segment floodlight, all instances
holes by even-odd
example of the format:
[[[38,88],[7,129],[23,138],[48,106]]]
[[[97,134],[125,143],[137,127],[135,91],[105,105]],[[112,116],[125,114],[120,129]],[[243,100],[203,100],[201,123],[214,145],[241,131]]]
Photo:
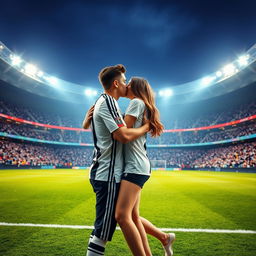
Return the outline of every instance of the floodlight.
[[[164,96],[164,91],[162,90],[159,91],[159,96]]]
[[[163,89],[165,90],[160,90],[159,92],[159,96],[164,97],[169,97],[173,95],[173,91],[170,89]]]
[[[5,47],[3,45],[0,45],[0,50],[1,50]]]
[[[58,79],[57,78],[52,76],[53,77],[48,77],[46,78],[49,83],[54,86],[58,84]]]
[[[249,55],[245,55],[241,56],[238,58],[238,62],[240,66],[244,66],[248,65]]]
[[[39,70],[37,73],[38,78],[39,77],[41,77],[45,74],[43,72]]]
[[[222,72],[221,71],[217,71],[216,74],[216,75],[218,78],[222,76]]]
[[[226,65],[222,70],[225,76],[229,76],[233,75],[236,71],[236,70],[235,66],[231,63],[231,64]]]
[[[12,61],[12,65],[15,66],[19,66],[21,62],[22,61],[20,57],[15,55],[10,55],[10,57]]]
[[[37,67],[29,63],[28,62],[25,66],[25,73],[27,73],[29,75],[34,76],[35,75],[37,71]]]
[[[91,94],[91,89],[85,89],[84,92],[86,96],[90,96]]]
[[[201,84],[206,86],[210,84],[214,81],[216,77],[214,76],[206,76],[208,77],[204,77],[201,81]]]
[[[85,95],[88,96],[96,96],[97,95],[97,91],[95,90],[89,89],[85,89],[84,92]]]
[[[165,95],[168,97],[173,95],[173,91],[170,89],[166,89],[165,91]]]

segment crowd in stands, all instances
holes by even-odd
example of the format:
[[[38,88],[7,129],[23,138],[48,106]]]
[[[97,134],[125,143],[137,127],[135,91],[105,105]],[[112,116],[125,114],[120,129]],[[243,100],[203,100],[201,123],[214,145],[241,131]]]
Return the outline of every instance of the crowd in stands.
[[[245,168],[252,167],[256,167],[256,142],[250,142],[231,145],[224,145],[212,148],[174,148],[170,149],[162,148],[148,148],[148,153],[150,160],[165,160],[166,167],[175,168],[208,168],[212,167],[217,168],[230,167],[228,168],[240,167]],[[92,148],[82,147],[54,146],[53,145],[12,142],[7,139],[0,138],[0,165],[19,165],[30,166],[53,165],[58,167],[87,166],[91,165],[92,155]],[[147,139],[147,144],[159,144],[163,145],[174,144],[186,144],[212,142],[236,138],[245,135],[256,134],[256,121],[249,121],[238,125],[209,130],[169,133],[164,133],[159,137],[155,139],[148,134]],[[93,144],[91,132],[73,131],[56,129],[52,129],[15,122],[0,118],[0,132],[5,132],[9,134],[24,136],[44,140],[48,140],[62,142],[71,142]],[[178,120],[174,120],[171,127],[167,129],[190,128],[213,125],[232,121],[244,118],[256,114],[256,100],[249,104],[241,105],[236,110],[219,113],[210,114],[196,118]],[[41,112],[26,107],[16,106],[8,102],[0,101],[0,113],[9,115],[40,123],[72,127],[81,127],[81,120],[78,120],[73,117]]]
[[[46,130],[29,125],[21,125],[13,123],[6,123],[0,122],[0,130],[1,132],[5,132],[9,134],[17,135],[22,136],[39,139],[46,140],[63,141],[60,133],[53,130],[51,131]]]
[[[255,121],[251,122],[244,123],[238,126],[230,126],[219,129],[206,130],[194,132],[183,132],[180,134],[180,138],[181,144],[201,143],[218,141],[232,139],[243,136],[252,134],[256,134],[256,122]],[[167,135],[166,140],[167,144],[171,144],[168,136]]]
[[[170,122],[168,119],[168,125],[163,119],[163,121],[167,129],[192,128],[212,125],[229,122],[247,117],[256,114],[256,100],[246,104],[242,104],[235,108],[235,109],[224,111],[220,113],[210,113],[196,117],[190,118],[182,118],[174,120],[170,117]],[[47,124],[62,126],[72,127],[76,127],[80,128],[83,120],[81,120],[74,116],[52,113],[47,113],[43,111],[38,111],[34,109],[27,107],[17,106],[6,101],[0,100],[0,113],[6,114],[12,116],[18,117],[27,120]]]
[[[80,128],[82,123],[82,120],[77,119],[72,116],[62,115],[55,113],[53,113],[41,111],[36,110],[28,107],[18,106],[2,100],[0,100],[0,113],[16,117],[30,121],[46,124],[61,126],[72,127],[76,127]]]
[[[250,121],[252,122],[247,122],[234,127],[230,126],[221,129],[217,129],[198,131],[164,133],[158,138],[151,138],[148,133],[147,140],[147,144],[182,144],[201,143],[219,141],[229,139],[233,139],[245,135],[256,134],[256,121]],[[32,125],[26,124],[19,124],[15,122],[7,122],[4,118],[0,122],[0,131],[15,135],[25,136],[38,139],[56,141],[64,142],[81,143],[93,144],[92,136],[91,132],[73,131],[67,130],[51,129],[40,127],[36,127]]]
[[[0,164],[8,165],[27,166],[41,166],[41,165],[62,167],[64,166],[68,167],[77,166],[89,166],[91,163],[92,148],[65,147],[65,146],[54,147],[50,145],[38,145],[23,143],[19,143],[11,142],[4,140],[0,140]]]
[[[173,120],[174,125],[173,129],[191,128],[208,126],[225,123],[233,121],[242,119],[256,114],[256,101],[253,101],[248,104],[242,104],[237,107],[237,108],[230,110],[226,110],[222,112],[218,113],[213,113],[202,115],[196,118],[186,119],[182,118],[182,119]]]
[[[250,142],[212,148],[200,148],[180,149],[172,148],[168,149],[160,148],[148,148],[147,151],[150,160],[166,160],[166,167],[181,168],[226,168],[224,167],[232,168],[239,167],[243,168],[256,167],[256,142]],[[12,142],[8,140],[0,140],[0,165],[26,165],[24,166],[53,165],[59,167],[64,166],[68,167],[77,166],[90,166],[92,159],[93,148],[81,147],[54,146],[50,145],[45,145],[22,143]]]
[[[249,123],[242,124],[244,125],[228,128],[226,126],[226,129],[222,130],[219,132],[216,131],[212,132],[208,132],[203,139],[203,141],[201,142],[216,141],[230,139],[252,134],[256,134],[256,123],[254,120],[254,122],[247,124]]]
[[[149,154],[150,160],[166,160],[166,166],[176,168],[216,168],[233,168],[238,167],[243,168],[256,167],[256,142],[249,142],[251,143],[246,143],[224,146],[213,148],[203,149],[205,148],[195,149],[160,149],[150,149]]]
[[[256,142],[252,142],[254,143],[239,144],[221,148],[210,149],[205,152],[201,157],[196,159],[193,163],[193,166],[199,168],[214,167],[225,168],[229,167],[230,168],[238,167],[247,168],[252,167],[256,167]]]
[[[5,132],[9,134],[23,136],[37,139],[55,141],[63,142],[82,143],[80,142],[87,143],[93,143],[92,138],[92,134],[89,132],[72,131],[68,130],[51,129],[42,127],[36,127],[32,125],[26,124],[19,124],[15,122],[7,122],[6,123],[4,119],[0,120],[0,132]]]
[[[203,150],[194,149],[190,150],[190,149],[183,150],[185,149],[176,149],[152,148],[148,148],[148,150],[147,150],[150,160],[165,160],[166,162],[166,167],[171,168],[180,168],[186,166],[192,167],[192,163],[199,157],[203,154]]]

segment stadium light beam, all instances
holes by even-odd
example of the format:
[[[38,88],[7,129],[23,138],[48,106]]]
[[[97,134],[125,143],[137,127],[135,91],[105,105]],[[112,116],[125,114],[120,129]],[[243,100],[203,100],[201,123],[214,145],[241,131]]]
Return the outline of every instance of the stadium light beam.
[[[201,85],[206,86],[210,85],[215,79],[217,77],[213,76],[206,76],[208,77],[204,77],[201,81]]]
[[[165,95],[168,97],[172,96],[173,95],[173,91],[170,89],[166,89],[165,91]]]
[[[22,60],[21,59],[20,57],[15,55],[11,55],[10,57],[12,62],[12,65],[15,66],[19,66],[20,65]]]
[[[159,92],[159,96],[164,97],[169,97],[173,95],[173,90],[169,89],[163,89],[165,90],[160,90]]]
[[[244,56],[240,56],[238,59],[239,66],[244,66],[248,65],[249,55],[242,55]]]
[[[162,90],[159,91],[159,96],[162,96],[160,97],[164,96],[164,91]]]
[[[231,64],[226,65],[222,70],[225,76],[229,76],[233,75],[236,71],[236,69],[234,65],[234,64],[231,63]]]
[[[97,91],[95,90],[89,89],[85,89],[84,92],[85,95],[90,97],[91,96],[96,96],[97,95]]]
[[[222,76],[223,75],[221,71],[217,71],[216,73],[216,77],[218,77],[218,78]]]
[[[98,93],[96,90],[93,90],[93,96],[96,96]]]
[[[47,80],[50,84],[50,85],[54,85],[52,86],[57,87],[58,83],[58,79],[57,78],[52,76],[53,77],[48,77],[46,78]]]
[[[44,73],[42,71],[38,71],[37,74],[37,76],[41,78],[42,76],[43,78]]]
[[[29,75],[34,76],[35,75],[37,71],[37,67],[29,63],[28,62],[25,66],[25,73]]]

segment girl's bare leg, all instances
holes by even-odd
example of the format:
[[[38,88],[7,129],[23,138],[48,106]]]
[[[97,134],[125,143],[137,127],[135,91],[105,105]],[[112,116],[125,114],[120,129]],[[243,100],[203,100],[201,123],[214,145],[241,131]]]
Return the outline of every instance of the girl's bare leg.
[[[132,218],[135,224],[136,225],[141,237],[144,249],[145,252],[147,256],[151,256],[152,254],[149,245],[146,232],[145,231],[145,230],[140,217],[139,214],[140,197],[141,193],[140,194],[139,192],[138,197],[132,212]]]
[[[135,224],[132,219],[132,212],[136,202],[141,189],[140,187],[132,183],[122,179],[118,197],[115,214],[116,219],[121,228],[128,245],[132,252],[134,256],[146,256],[144,249],[142,240],[139,232]]]
[[[146,233],[153,236],[159,240],[163,245],[166,245],[168,243],[169,235],[169,234],[163,232],[155,226],[149,221],[146,219],[142,217],[140,217],[142,223]]]

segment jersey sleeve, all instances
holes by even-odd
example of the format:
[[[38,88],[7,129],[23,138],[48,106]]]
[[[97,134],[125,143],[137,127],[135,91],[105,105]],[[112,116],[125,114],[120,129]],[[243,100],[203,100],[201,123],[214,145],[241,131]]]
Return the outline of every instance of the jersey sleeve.
[[[101,105],[100,109],[99,114],[111,134],[113,132],[116,130],[121,127],[126,126],[126,125],[121,114],[118,106],[115,100],[112,98],[108,96],[106,96],[105,100]]]
[[[130,115],[136,117],[138,120],[139,115],[143,113],[145,109],[145,105],[143,101],[139,99],[134,99],[132,100],[131,100],[127,109],[125,115]]]

